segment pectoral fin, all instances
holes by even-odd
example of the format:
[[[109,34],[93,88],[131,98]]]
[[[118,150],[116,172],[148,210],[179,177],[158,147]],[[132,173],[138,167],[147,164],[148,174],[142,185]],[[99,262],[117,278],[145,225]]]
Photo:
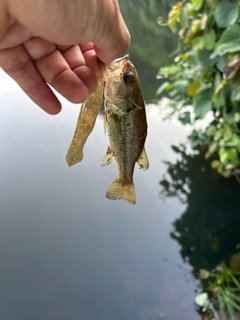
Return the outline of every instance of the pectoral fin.
[[[112,151],[110,146],[109,145],[106,153],[103,159],[102,158],[101,166],[105,166],[115,161],[116,161],[115,157]]]
[[[146,152],[145,147],[144,147],[142,152],[137,162],[139,166],[139,168],[143,170],[144,171],[148,169],[149,168],[149,164],[148,159]]]
[[[93,129],[98,115],[102,105],[103,99],[103,91],[104,81],[102,78],[98,83],[98,87],[96,91],[88,96],[87,100],[83,104],[81,108],[76,127],[74,135],[70,146],[66,156],[66,160],[69,166],[69,167],[83,160],[83,149],[86,141]]]

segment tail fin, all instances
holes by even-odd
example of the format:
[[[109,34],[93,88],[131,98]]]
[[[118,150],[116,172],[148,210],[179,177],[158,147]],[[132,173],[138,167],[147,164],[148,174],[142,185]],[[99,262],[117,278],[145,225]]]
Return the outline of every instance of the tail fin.
[[[118,178],[112,183],[112,184],[109,188],[106,194],[106,196],[107,198],[112,200],[123,199],[133,204],[137,203],[136,202],[136,197],[135,193],[134,186],[133,182],[127,183],[127,184]]]

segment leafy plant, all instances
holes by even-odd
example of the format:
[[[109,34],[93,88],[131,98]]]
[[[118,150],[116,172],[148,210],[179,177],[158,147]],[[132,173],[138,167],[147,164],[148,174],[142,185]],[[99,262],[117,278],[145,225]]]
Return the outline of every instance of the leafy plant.
[[[225,177],[240,174],[240,46],[239,1],[203,0],[191,0],[177,3],[169,13],[167,24],[174,34],[178,31],[179,41],[178,55],[174,64],[160,69],[158,77],[165,80],[157,91],[157,95],[164,94],[171,98],[168,105],[171,109],[169,117],[177,113],[180,121],[184,124],[192,124],[196,121],[204,118],[210,111],[215,119],[209,123],[205,130],[194,130],[189,137],[193,148],[204,145],[209,147],[205,156],[207,159],[213,156],[212,167]]]
[[[217,267],[211,271],[203,270],[205,269],[200,270],[200,279],[206,282],[205,288],[205,292],[198,295],[195,299],[196,304],[202,308],[203,308],[203,311],[210,310],[213,312],[215,318],[219,319],[218,313],[217,309],[219,308],[220,314],[223,315],[228,313],[233,320],[234,318],[235,312],[240,311],[240,273],[229,269],[225,267]],[[216,307],[216,300],[217,300],[219,307]]]

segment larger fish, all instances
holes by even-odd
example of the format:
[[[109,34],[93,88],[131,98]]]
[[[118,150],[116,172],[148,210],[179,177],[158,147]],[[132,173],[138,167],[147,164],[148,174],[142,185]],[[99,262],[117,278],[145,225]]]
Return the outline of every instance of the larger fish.
[[[118,167],[118,176],[106,193],[106,197],[113,200],[122,199],[134,204],[136,203],[136,199],[133,180],[133,173],[136,161],[142,170],[148,169],[149,165],[144,146],[147,134],[147,125],[144,98],[143,97],[140,82],[135,68],[129,60],[129,54],[121,58],[116,60],[112,63],[105,66],[104,73],[105,88],[104,89],[105,113],[105,125],[109,135],[110,145],[101,165],[106,165],[116,160]]]

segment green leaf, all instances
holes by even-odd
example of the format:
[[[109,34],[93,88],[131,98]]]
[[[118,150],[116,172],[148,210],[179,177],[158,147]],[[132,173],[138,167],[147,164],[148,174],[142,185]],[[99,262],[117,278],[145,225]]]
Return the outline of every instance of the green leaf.
[[[240,113],[236,112],[234,115],[234,121],[238,123],[239,121],[240,123]]]
[[[189,81],[187,80],[178,80],[174,82],[174,86],[177,91],[182,94],[185,94],[186,92],[186,90],[189,84]]]
[[[225,120],[230,123],[231,122],[234,120],[234,111],[233,110],[230,112],[226,112],[224,117],[224,121]]]
[[[188,96],[192,96],[191,97],[195,95],[200,87],[200,85],[201,85],[199,81],[197,82],[192,82],[187,88],[187,92]]]
[[[217,6],[219,1],[217,0],[208,0],[208,3],[212,10],[213,9],[214,10]]]
[[[184,125],[187,124],[191,124],[190,112],[185,112],[179,116],[178,120],[184,124]]]
[[[222,169],[219,168],[218,171],[220,174],[226,178],[230,177],[232,173],[231,172],[230,170]],[[229,306],[228,303],[227,306]],[[235,319],[233,318],[232,318],[233,320]]]
[[[212,50],[214,48],[215,44],[216,37],[214,32],[212,29],[210,32],[206,33],[203,37],[203,42],[204,48],[208,50]]]
[[[224,89],[222,90],[217,94],[216,99],[215,106],[217,110],[220,110],[221,108],[225,108],[226,104],[226,97],[227,99],[226,94]]]
[[[216,160],[213,160],[211,163],[211,168],[216,169],[221,165],[220,161]]]
[[[156,94],[156,95],[160,95],[163,91],[167,90],[167,91],[172,89],[174,86],[174,85],[167,81],[165,82],[157,89]]]
[[[223,89],[226,86],[227,82],[226,80],[222,80],[222,77],[220,73],[218,72],[216,72],[216,75],[214,81],[214,93],[212,97],[212,101],[213,103],[217,103],[219,98],[219,94]]]
[[[221,132],[220,130],[216,132],[214,136],[214,141],[218,141],[222,136],[222,134],[223,136],[222,131]]]
[[[214,126],[209,126],[207,129],[207,135],[210,136],[214,136],[217,130],[218,129]]]
[[[175,97],[178,93],[178,91],[176,89],[172,89],[174,90],[169,91],[168,95],[170,95],[168,96],[172,98]]]
[[[193,39],[191,42],[191,44],[194,50],[199,50],[204,48],[204,41],[203,37],[199,36],[198,36],[194,38]]]
[[[234,88],[233,86],[231,93],[231,98],[232,102],[235,102],[240,101],[240,87],[236,87]],[[235,120],[233,121],[238,122],[240,121],[236,121]]]
[[[217,24],[219,28],[225,28],[235,23],[238,17],[238,7],[236,4],[229,2],[220,2],[217,7],[215,13],[215,19]]]
[[[195,11],[198,11],[201,7],[203,3],[204,0],[192,0],[193,6]]]
[[[237,150],[235,148],[231,148],[227,150],[228,158],[234,165],[238,165],[239,163]]]
[[[195,149],[200,145],[200,140],[196,140],[191,142],[191,146],[194,150]]]
[[[233,134],[229,140],[225,142],[225,146],[233,147],[237,147],[240,141],[239,137],[235,134]]]
[[[194,107],[195,115],[196,119],[201,119],[210,111],[212,106],[212,102],[211,100],[213,92],[212,89],[205,89],[198,94],[196,95],[195,100],[195,109]]]
[[[186,27],[187,29],[189,25],[189,21],[188,10],[187,6],[183,7],[183,10],[182,10],[180,19],[181,27],[185,29]]]
[[[228,162],[228,154],[226,149],[222,147],[219,149],[219,154],[220,160],[223,164],[227,164]]]
[[[240,31],[240,25],[235,24],[227,28],[222,34],[217,44],[216,45],[214,52],[211,56],[213,58],[218,55],[222,55],[226,53],[230,53],[240,51],[240,35],[239,37]]]
[[[210,55],[211,53],[207,50],[203,50],[198,52],[198,57],[197,55],[199,63],[203,66],[202,67],[206,68],[210,68],[214,66],[215,62],[215,60],[214,59],[210,59]],[[226,58],[226,62],[223,66],[227,63],[227,59]]]
[[[218,57],[216,64],[216,65],[219,70],[219,71],[223,72],[223,69],[226,64],[227,64],[228,60],[228,59],[227,55],[223,55],[223,56]]]
[[[173,33],[176,33],[177,29],[177,23],[181,21],[180,20],[182,9],[182,5],[179,1],[175,6],[173,6],[171,11],[169,12],[168,19],[167,23],[169,27]]]

